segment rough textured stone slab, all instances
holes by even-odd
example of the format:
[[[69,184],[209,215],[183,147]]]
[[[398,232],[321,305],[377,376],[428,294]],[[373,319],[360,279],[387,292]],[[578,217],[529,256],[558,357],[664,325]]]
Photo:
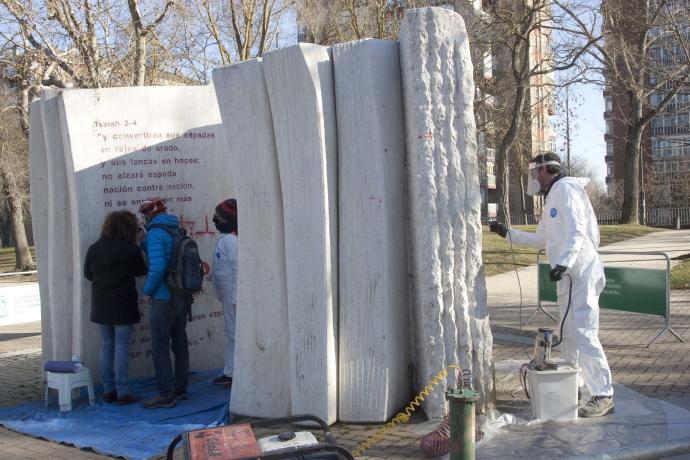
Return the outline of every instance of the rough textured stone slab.
[[[385,422],[408,402],[410,391],[408,370],[409,358],[409,324],[406,234],[405,142],[398,44],[392,41],[368,40],[333,46],[338,135],[339,253],[339,420],[349,422]]]
[[[266,54],[263,63],[273,121],[278,157],[283,204],[290,341],[291,402],[293,414],[312,413],[332,424],[337,419],[337,302],[338,296],[337,241],[337,173],[336,164],[337,146],[332,67],[328,48],[309,44],[300,44]]]
[[[50,185],[54,195],[69,201],[53,208],[58,211],[49,219],[54,227],[72,229],[71,244],[57,257],[59,248],[51,244],[51,260],[64,263],[51,265],[51,300],[53,337],[60,337],[62,343],[67,335],[56,335],[57,301],[52,285],[74,286],[72,297],[64,302],[72,311],[59,321],[72,321],[71,347],[93,370],[98,368],[100,336],[97,325],[90,322],[90,284],[82,276],[82,266],[87,247],[98,238],[103,219],[108,212],[122,208],[136,211],[141,200],[151,196],[164,196],[171,212],[181,217],[183,225],[198,243],[203,260],[210,261],[217,234],[211,220],[214,206],[221,200],[235,194],[214,89],[207,87],[158,87],[63,91],[57,97],[64,150],[62,159],[67,182],[67,194]],[[214,298],[209,283],[195,300],[193,308],[194,321],[188,324],[187,331],[190,347],[190,366],[194,371],[221,367],[223,359],[224,331],[221,306]],[[130,376],[149,376],[153,375],[148,328],[148,307],[141,304],[142,320],[136,327],[131,347]],[[59,133],[46,135],[46,140],[60,138]],[[61,161],[56,153],[55,162]],[[60,223],[63,215],[67,221]]]
[[[481,234],[478,217],[480,208],[476,150],[476,131],[472,108],[474,93],[471,61],[467,36],[461,16],[449,10],[437,8],[407,10],[401,29],[400,38],[400,55],[404,94],[411,230],[411,258],[414,298],[413,308],[416,344],[417,386],[418,390],[449,364],[456,364],[471,370],[475,378],[475,384],[485,399],[491,391],[491,359],[492,341],[488,323],[485,288],[481,258]],[[438,385],[422,406],[429,417],[440,418],[445,414],[444,388]],[[455,378],[451,376],[446,383],[453,385]]]
[[[283,236],[283,207],[272,118],[261,61],[257,59],[213,70],[213,78],[233,169],[239,210],[240,233],[237,314],[235,369],[230,407],[233,414],[256,417],[281,417],[290,415],[290,374],[286,371],[290,349],[285,264],[285,244]]]

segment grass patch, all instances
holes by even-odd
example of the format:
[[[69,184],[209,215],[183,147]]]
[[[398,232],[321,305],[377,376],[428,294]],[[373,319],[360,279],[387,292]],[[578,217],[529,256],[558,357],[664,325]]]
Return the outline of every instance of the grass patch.
[[[631,238],[645,235],[651,233],[663,230],[665,229],[628,224],[626,225],[604,225],[599,227],[600,231],[600,240],[601,238],[600,246],[603,246]]]
[[[11,273],[16,271],[15,266],[15,252],[13,247],[6,248],[0,248],[0,273]],[[20,275],[5,277],[0,277],[0,282],[19,282],[36,281],[37,279],[36,273],[29,275]],[[30,251],[35,262],[36,261],[34,247],[30,247]]]
[[[513,270],[514,266],[509,243],[504,239],[493,233],[489,232],[488,226],[483,226],[483,257],[485,264],[486,275],[489,276]],[[607,225],[600,226],[601,242],[602,246],[634,237],[644,235],[661,229],[632,225]],[[537,251],[525,247],[514,245],[513,250],[516,265],[520,267],[531,266],[535,264]],[[0,248],[0,273],[15,272],[15,261],[14,248]],[[690,263],[686,261],[673,269],[679,273],[679,285],[686,285],[690,279]],[[525,226],[515,226],[516,229],[528,231],[536,231],[536,225],[529,225]],[[35,260],[35,249],[31,246],[31,253]],[[681,288],[671,287],[675,289],[690,289],[690,287]]]
[[[12,247],[3,247],[5,248],[0,248],[0,255],[4,255],[9,253],[14,254],[14,248]]]
[[[690,259],[687,259],[671,268],[671,289],[690,290]]]
[[[533,266],[536,262],[537,251],[523,246],[513,245],[513,254],[511,254],[509,242],[488,230],[488,226],[483,226],[483,258],[485,265],[485,272],[487,276],[498,274],[513,270],[516,264],[518,268],[528,266]],[[660,229],[635,225],[607,225],[600,227],[601,246],[654,232]],[[516,229],[535,232],[537,225],[528,225],[526,226],[514,226]]]

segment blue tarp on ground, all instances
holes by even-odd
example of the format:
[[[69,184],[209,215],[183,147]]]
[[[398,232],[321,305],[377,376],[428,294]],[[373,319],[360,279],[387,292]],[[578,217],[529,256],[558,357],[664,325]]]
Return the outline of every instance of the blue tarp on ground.
[[[0,425],[31,436],[68,444],[83,448],[91,448],[100,453],[136,460],[144,460],[163,454],[171,440],[180,432],[212,426],[221,421],[227,413],[230,390],[212,383],[212,379],[222,371],[218,370],[190,374],[188,390],[188,400],[178,401],[174,409],[144,409],[140,404],[120,405],[103,403],[97,388],[96,405],[89,406],[85,387],[79,400],[74,399],[72,412],[60,412],[57,403],[57,392],[52,389],[47,410],[43,401],[34,401],[11,407],[0,408]],[[156,395],[155,380],[151,379],[132,381],[132,393],[147,399]]]

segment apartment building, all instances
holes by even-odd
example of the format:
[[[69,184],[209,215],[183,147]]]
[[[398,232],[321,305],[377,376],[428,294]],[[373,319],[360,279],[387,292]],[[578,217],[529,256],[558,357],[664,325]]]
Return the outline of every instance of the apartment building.
[[[641,142],[642,183],[645,191],[647,207],[669,208],[690,206],[690,85],[685,85],[650,122],[643,131]],[[686,0],[669,0],[656,21],[648,30],[648,39],[651,44],[646,57],[648,89],[652,89],[660,83],[668,82],[651,93],[643,110],[643,115],[657,107],[673,87],[673,82],[667,76],[680,66],[688,66],[683,43],[690,39],[690,2]],[[627,131],[627,118],[630,111],[627,95],[608,86],[604,93],[606,131],[605,135],[607,175],[606,182],[612,193],[620,189],[625,173],[625,151]],[[658,3],[652,2],[652,12]]]

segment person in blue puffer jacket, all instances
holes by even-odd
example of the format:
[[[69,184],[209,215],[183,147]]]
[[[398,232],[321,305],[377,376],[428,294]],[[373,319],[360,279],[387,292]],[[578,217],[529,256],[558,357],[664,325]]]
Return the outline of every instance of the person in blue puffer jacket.
[[[169,408],[176,406],[176,400],[187,398],[187,389],[189,362],[188,340],[186,333],[187,315],[192,299],[173,295],[166,284],[165,277],[173,251],[173,237],[180,229],[178,216],[166,213],[165,202],[160,198],[152,198],[144,201],[139,210],[146,220],[146,237],[142,243],[142,248],[147,253],[148,269],[146,281],[143,290],[145,303],[150,303],[149,321],[152,355],[155,372],[158,395],[152,399],[143,403],[145,408]],[[168,353],[171,348],[174,355],[174,370]]]

